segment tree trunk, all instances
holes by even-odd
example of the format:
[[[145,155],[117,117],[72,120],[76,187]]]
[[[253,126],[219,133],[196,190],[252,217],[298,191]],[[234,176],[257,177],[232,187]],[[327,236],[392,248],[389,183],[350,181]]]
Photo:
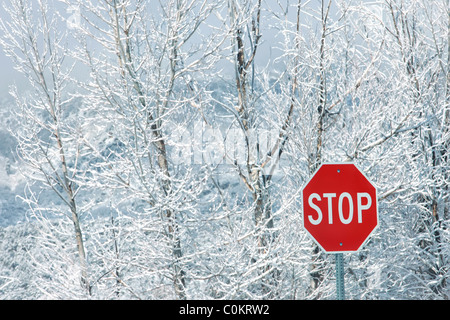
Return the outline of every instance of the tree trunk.
[[[121,27],[119,21],[120,15],[116,0],[113,0],[113,9],[115,14],[113,23],[115,31],[117,54],[119,60],[119,64],[124,72],[128,72],[142,108],[147,111],[147,124],[149,124],[154,141],[152,143],[156,150],[157,155],[156,157],[157,163],[162,173],[161,188],[166,197],[170,196],[171,192],[171,180],[166,149],[166,141],[161,131],[161,120],[158,119],[158,115],[154,117],[145,99],[145,94],[133,64],[132,51],[129,41],[129,30],[131,27],[127,20],[126,7],[122,6],[125,27]],[[185,286],[185,273],[181,265],[182,253],[181,242],[178,233],[178,226],[175,215],[172,209],[164,209],[164,216],[166,225],[165,232],[171,247],[171,253],[173,260],[173,280],[175,292],[178,298],[182,300],[186,299]],[[170,40],[171,47],[169,51],[170,69],[171,74],[164,103],[160,109],[163,113],[168,105],[174,84],[175,79],[177,55],[177,32],[172,30],[173,34]],[[125,40],[120,39],[121,29],[124,34]]]

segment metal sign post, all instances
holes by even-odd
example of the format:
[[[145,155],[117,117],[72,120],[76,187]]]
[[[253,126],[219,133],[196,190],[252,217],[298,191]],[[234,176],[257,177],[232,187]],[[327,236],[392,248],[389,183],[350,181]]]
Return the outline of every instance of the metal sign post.
[[[336,253],[335,255],[336,269],[336,284],[337,300],[345,300],[345,296],[344,275],[344,260],[343,253]]]
[[[378,225],[378,200],[376,188],[358,168],[353,163],[330,163],[321,165],[306,184],[302,191],[303,227],[311,236],[324,252],[335,254],[336,264],[336,286],[337,300],[345,300],[344,273],[344,252],[356,252],[363,246]]]

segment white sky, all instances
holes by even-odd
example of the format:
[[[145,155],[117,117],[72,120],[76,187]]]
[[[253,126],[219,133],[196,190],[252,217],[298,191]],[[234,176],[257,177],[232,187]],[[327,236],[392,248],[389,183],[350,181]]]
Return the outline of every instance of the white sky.
[[[15,83],[19,88],[26,88],[26,78],[14,70],[12,61],[4,54],[2,49],[0,47],[0,98],[4,97],[8,92],[8,87]],[[277,54],[277,50],[275,46],[271,46],[271,42],[275,40],[274,38],[275,32],[270,29],[270,24],[264,23],[264,20],[261,26],[263,29],[263,42],[258,51],[257,57],[262,65],[264,65]],[[278,10],[280,9],[275,0],[265,0],[263,5],[265,9],[269,8],[274,10]],[[68,19],[72,13],[62,4],[58,0],[54,0],[58,7],[61,6],[60,12],[63,16],[66,15]],[[289,13],[295,15],[295,5],[298,0],[283,0],[279,1],[285,6],[288,2],[291,6]],[[4,12],[3,5],[9,1],[7,0],[0,0],[0,19],[5,19],[6,12]],[[312,0],[308,1],[303,1],[302,3],[308,2],[308,7],[315,6],[320,7],[320,0]],[[369,3],[377,2],[373,0],[361,0],[364,2]],[[352,2],[359,2],[360,0],[352,0]]]

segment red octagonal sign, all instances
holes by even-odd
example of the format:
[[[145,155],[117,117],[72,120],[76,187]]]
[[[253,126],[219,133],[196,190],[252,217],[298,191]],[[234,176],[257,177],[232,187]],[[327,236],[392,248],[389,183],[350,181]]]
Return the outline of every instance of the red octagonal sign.
[[[348,163],[340,164],[322,164],[306,185],[302,192],[303,214],[303,226],[325,252],[351,252],[359,249],[378,225],[377,194],[376,189],[372,184],[354,164]]]

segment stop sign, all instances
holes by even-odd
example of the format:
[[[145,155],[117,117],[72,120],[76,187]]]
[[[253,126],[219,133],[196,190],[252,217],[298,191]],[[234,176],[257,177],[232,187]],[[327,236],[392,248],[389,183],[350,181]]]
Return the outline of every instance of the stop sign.
[[[372,184],[354,164],[348,163],[336,164],[322,164],[311,178],[302,191],[303,215],[303,226],[325,252],[346,252],[357,251],[363,244],[378,225],[377,194],[376,189]]]

